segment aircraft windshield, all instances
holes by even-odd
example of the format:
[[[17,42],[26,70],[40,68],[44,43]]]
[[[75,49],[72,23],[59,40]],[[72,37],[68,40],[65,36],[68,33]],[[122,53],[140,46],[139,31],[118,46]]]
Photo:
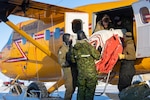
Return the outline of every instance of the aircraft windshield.
[[[10,46],[12,42],[12,40],[13,34],[11,34],[6,44],[3,48],[2,50],[6,47],[10,47]]]

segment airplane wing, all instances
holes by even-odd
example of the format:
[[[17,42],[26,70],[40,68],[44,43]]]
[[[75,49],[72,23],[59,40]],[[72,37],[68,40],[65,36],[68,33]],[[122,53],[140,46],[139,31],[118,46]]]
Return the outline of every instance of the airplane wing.
[[[38,19],[42,20],[46,22],[50,22],[52,18],[58,20],[64,16],[63,12],[77,12],[77,10],[63,7],[57,6],[55,5],[42,3],[30,0],[0,0],[0,19],[5,21],[4,17],[6,18],[11,14],[15,15],[20,16],[31,18]]]

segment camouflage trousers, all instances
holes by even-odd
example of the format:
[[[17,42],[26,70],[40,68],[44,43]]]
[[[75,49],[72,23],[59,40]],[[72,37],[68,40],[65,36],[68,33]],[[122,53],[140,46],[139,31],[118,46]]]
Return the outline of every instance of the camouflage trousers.
[[[97,78],[96,77],[90,78],[78,77],[78,87],[77,100],[94,100],[94,95],[97,82]]]

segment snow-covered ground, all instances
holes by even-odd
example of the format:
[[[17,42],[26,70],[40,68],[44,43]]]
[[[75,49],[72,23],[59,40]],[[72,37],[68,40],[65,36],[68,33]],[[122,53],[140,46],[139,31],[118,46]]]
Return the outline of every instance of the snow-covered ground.
[[[109,84],[106,88],[106,90],[104,94],[100,95],[104,90],[105,86],[105,83],[99,83],[97,86],[95,93],[94,100],[119,100],[117,96],[118,96],[117,93],[118,95],[118,90],[116,85],[111,85]],[[58,97],[63,98],[65,93],[65,89],[64,86],[61,86],[60,88],[51,94],[49,95],[53,97]],[[4,100],[3,97],[7,95],[9,96],[6,97],[10,96],[8,94],[10,89],[10,88],[8,85],[7,87],[2,85],[0,88],[0,100]],[[76,100],[77,94],[77,87],[76,90],[74,94],[73,93],[73,97],[72,100]],[[45,84],[47,88],[53,84],[55,83],[45,83]],[[22,99],[20,98],[16,99],[18,100],[24,100],[22,96]],[[15,99],[9,99],[12,100],[17,100]],[[34,100],[36,99],[31,99]],[[109,97],[110,96],[112,97]]]
[[[95,100],[119,100],[118,96],[118,92],[119,92],[117,88],[117,85],[114,85],[108,84],[106,88],[105,93],[101,95],[101,94],[104,90],[105,86],[105,83],[101,82],[98,82],[98,84],[96,88],[94,99]],[[4,87],[3,82],[4,81],[0,80],[0,100],[7,100],[7,99],[3,99],[3,96],[7,96],[10,90],[10,87],[9,86],[5,86]],[[55,91],[51,94],[49,95],[51,96],[63,98],[65,93],[65,89],[64,86],[59,87],[61,88],[57,88],[59,89]],[[54,82],[49,82],[45,83],[45,86],[48,88],[54,84]],[[73,99],[71,100],[76,100],[77,94],[77,87],[76,90],[74,94],[73,95]],[[8,99],[10,100],[26,100],[26,99],[21,98],[21,99],[19,98],[17,99]],[[136,77],[138,76],[134,77],[135,80],[138,80],[143,81],[138,77],[140,76]],[[26,81],[25,84],[26,86],[30,84],[31,82]],[[30,99],[31,100],[38,100],[36,99]],[[148,83],[150,82],[148,81],[147,81]],[[27,100],[28,100],[29,100],[28,98]]]
[[[97,85],[95,93],[94,100],[119,100],[118,96],[118,92],[117,85],[109,85],[111,84],[107,85],[105,93],[101,95],[101,94],[104,90],[105,86],[105,83],[101,83]],[[54,96],[52,95],[57,95],[63,97],[64,97],[64,95],[65,91],[64,93],[65,89],[63,85],[62,87],[61,87],[56,91],[52,94],[50,95]],[[73,96],[73,99],[71,100],[76,100],[77,88]]]

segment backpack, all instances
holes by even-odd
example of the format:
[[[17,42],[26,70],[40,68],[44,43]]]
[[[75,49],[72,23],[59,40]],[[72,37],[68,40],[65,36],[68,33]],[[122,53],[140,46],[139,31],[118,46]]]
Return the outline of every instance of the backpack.
[[[147,97],[150,95],[150,90],[149,86],[145,83],[141,83],[139,84],[135,84],[128,87],[122,90],[119,94],[119,96],[120,100],[150,100],[150,98]]]

